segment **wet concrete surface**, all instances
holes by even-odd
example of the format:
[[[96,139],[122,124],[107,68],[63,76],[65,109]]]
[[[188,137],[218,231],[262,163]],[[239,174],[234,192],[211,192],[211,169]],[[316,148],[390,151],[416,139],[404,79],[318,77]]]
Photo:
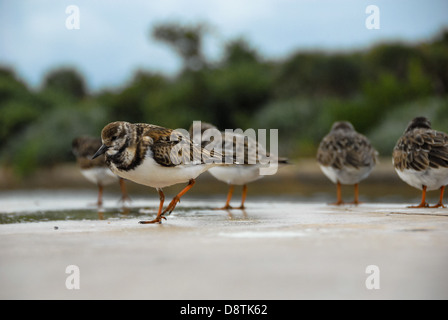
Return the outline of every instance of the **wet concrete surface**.
[[[152,218],[158,203],[155,198],[134,197],[129,212],[117,208],[116,199],[107,198],[104,208],[98,212],[95,207],[85,204],[92,199],[91,194],[73,192],[70,197],[57,193],[45,196],[38,192],[20,195],[17,191],[14,198],[7,194],[0,198],[0,213],[8,216],[44,214],[41,221],[0,223],[0,298],[5,299],[286,299],[448,299],[448,209],[408,209],[405,203],[365,203],[359,206],[334,207],[321,202],[308,202],[262,197],[248,199],[246,210],[219,211],[213,210],[220,202],[215,199],[184,198],[163,224],[149,225],[138,224],[139,220]],[[75,274],[65,271],[70,264],[79,268],[79,289],[67,289],[66,280]],[[48,212],[58,213],[85,214],[81,218],[61,219],[44,216]],[[380,289],[370,289],[368,284],[373,279]],[[378,267],[374,273],[365,273],[371,265]]]

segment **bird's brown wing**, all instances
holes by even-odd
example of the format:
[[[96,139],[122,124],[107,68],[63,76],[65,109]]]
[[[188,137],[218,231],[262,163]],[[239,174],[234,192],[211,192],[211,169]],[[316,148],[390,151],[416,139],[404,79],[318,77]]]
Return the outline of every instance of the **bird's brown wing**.
[[[377,152],[372,146],[366,137],[358,133],[354,132],[355,133],[346,134],[332,133],[323,138],[319,146],[317,156],[317,161],[324,166],[330,166],[336,169],[341,169],[345,166],[350,166],[356,168],[372,165],[376,163]]]
[[[152,151],[154,160],[159,164],[163,166],[170,167],[186,164],[203,164],[222,160],[222,155],[213,150],[210,151],[196,144],[180,131],[165,128],[151,125],[152,126],[147,126],[141,135],[141,144],[144,145]]]
[[[395,168],[402,170],[407,169],[412,169],[418,171],[423,171],[430,167],[435,168],[443,167],[448,168],[448,135],[445,133],[433,130],[423,129],[416,129],[405,134],[398,140],[393,152],[393,160]]]

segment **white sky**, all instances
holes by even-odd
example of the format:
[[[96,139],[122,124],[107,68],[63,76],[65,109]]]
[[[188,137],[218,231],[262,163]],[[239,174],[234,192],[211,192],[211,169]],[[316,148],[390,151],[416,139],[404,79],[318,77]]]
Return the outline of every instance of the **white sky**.
[[[318,49],[327,50],[344,50],[367,47],[382,41],[399,40],[415,42],[430,38],[448,26],[448,0],[415,1],[411,0],[214,0],[15,0],[0,0],[0,64],[14,68],[19,76],[33,86],[39,85],[47,72],[61,66],[75,67],[83,74],[89,87],[94,90],[122,85],[139,69],[173,74],[179,70],[180,62],[176,55],[165,45],[150,38],[151,26],[157,23],[176,21],[183,23],[205,22],[214,27],[215,32],[208,38],[206,50],[209,56],[216,59],[222,51],[222,46],[226,41],[242,36],[254,47],[267,58],[284,58],[298,50]],[[380,8],[380,30],[369,30],[365,28],[366,7],[373,4]],[[65,25],[68,15],[65,11],[68,5],[77,5],[80,11],[80,30],[68,30]]]

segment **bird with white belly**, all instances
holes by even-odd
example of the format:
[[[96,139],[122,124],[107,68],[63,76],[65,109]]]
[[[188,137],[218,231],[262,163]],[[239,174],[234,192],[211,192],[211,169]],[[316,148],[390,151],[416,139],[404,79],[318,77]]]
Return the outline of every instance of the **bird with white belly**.
[[[420,204],[411,207],[418,208],[422,208],[429,207],[433,208],[444,207],[443,202],[443,196],[446,184],[448,186],[448,134],[438,131],[432,129],[430,121],[425,117],[415,117],[408,125],[403,135],[399,138],[393,151],[392,159],[395,170],[400,178],[409,185],[422,191],[422,198]],[[426,195],[427,191],[435,190],[440,189],[439,202],[435,205],[430,207],[426,200]]]

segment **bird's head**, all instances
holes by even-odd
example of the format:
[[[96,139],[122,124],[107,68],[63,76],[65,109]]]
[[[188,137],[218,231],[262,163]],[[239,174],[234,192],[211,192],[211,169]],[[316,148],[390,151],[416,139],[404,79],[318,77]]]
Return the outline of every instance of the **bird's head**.
[[[431,124],[430,120],[425,117],[420,116],[413,119],[408,125],[405,132],[409,132],[415,129],[420,128],[427,129],[431,129]]]
[[[353,126],[350,122],[346,121],[336,121],[332,126],[331,131],[341,130],[346,131],[353,131],[355,130]]]
[[[102,144],[95,154],[91,159],[94,159],[102,154],[106,153],[108,155],[112,156],[124,150],[130,143],[134,137],[134,131],[132,127],[133,125],[130,123],[122,121],[118,121],[110,123],[104,127],[101,134]]]

